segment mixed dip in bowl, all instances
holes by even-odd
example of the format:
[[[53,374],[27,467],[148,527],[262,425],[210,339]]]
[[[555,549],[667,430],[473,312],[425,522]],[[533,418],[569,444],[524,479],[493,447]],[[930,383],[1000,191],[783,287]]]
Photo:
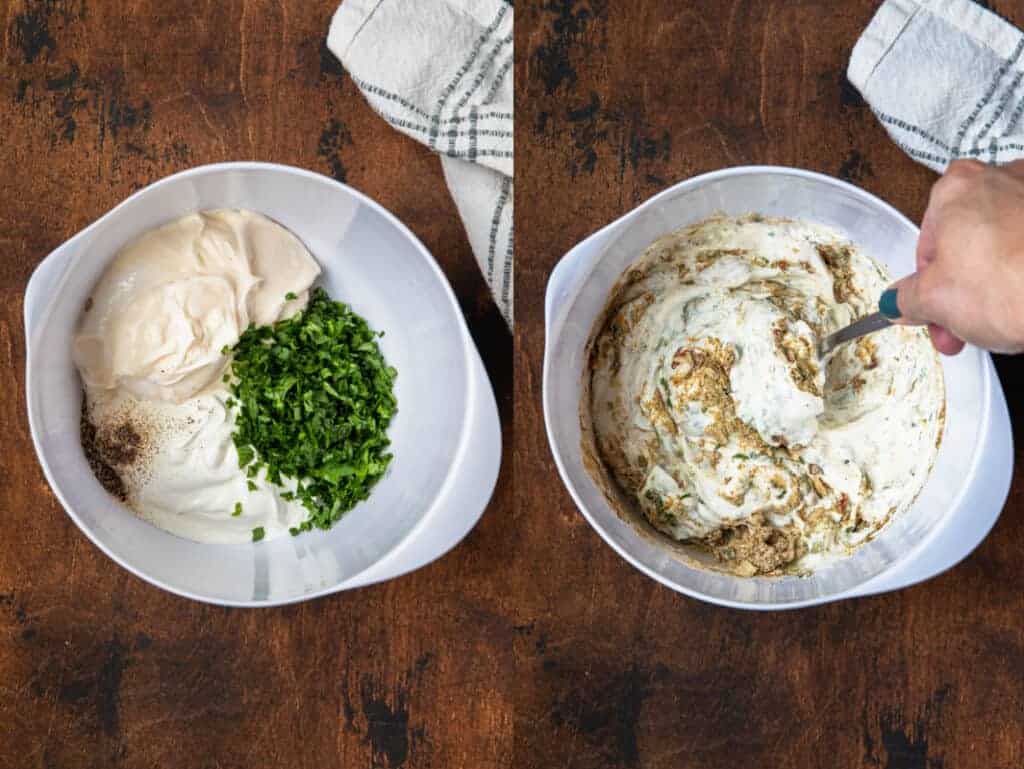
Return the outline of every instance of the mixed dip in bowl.
[[[895,326],[839,347],[823,360],[818,359],[818,340],[874,310],[879,294],[892,281],[883,267],[834,230],[815,223],[751,214],[743,216],[717,215],[658,238],[626,270],[614,287],[589,341],[581,413],[585,452],[596,453],[595,471],[624,493],[610,496],[616,505],[631,504],[661,533],[715,557],[705,562],[737,576],[805,574],[851,553],[912,504],[927,479],[941,440],[945,408],[942,369],[924,329]]]

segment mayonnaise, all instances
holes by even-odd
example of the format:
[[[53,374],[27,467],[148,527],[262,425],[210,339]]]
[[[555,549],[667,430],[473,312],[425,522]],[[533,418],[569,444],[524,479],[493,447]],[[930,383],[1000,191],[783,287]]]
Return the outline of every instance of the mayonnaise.
[[[122,389],[140,398],[181,403],[219,380],[227,360],[222,348],[233,346],[250,323],[265,325],[293,314],[308,302],[308,289],[321,270],[304,246],[292,233],[264,216],[250,211],[216,210],[191,214],[140,236],[119,251],[95,287],[73,342],[73,358],[87,388],[94,391]]]

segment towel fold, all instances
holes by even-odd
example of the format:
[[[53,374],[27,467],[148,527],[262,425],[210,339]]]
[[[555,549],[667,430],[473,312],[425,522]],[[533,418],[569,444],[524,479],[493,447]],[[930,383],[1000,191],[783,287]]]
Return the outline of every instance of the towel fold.
[[[344,0],[332,20],[327,43],[373,108],[390,124],[440,154],[445,178],[464,224],[472,249],[504,318],[511,326],[513,299],[513,101],[512,75],[513,53],[513,7],[508,0]]]
[[[1024,157],[1024,37],[1020,30],[970,0],[886,0],[856,43],[849,62],[848,76],[897,144],[911,157],[941,173],[953,159],[970,158],[998,164]]]

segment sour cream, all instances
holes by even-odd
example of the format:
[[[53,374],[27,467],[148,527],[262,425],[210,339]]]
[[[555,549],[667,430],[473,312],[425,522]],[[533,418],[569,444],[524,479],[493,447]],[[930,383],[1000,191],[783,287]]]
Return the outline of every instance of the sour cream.
[[[294,314],[306,306],[310,289],[321,269],[301,241],[286,229],[259,213],[243,210],[216,210],[193,213],[144,234],[119,251],[95,286],[81,319],[71,352],[85,386],[86,416],[104,445],[132,436],[133,451],[107,452],[103,459],[121,480],[125,501],[139,516],[172,533],[200,542],[226,543],[251,541],[253,529],[263,528],[266,539],[282,535],[309,516],[300,503],[283,499],[281,494],[295,487],[276,487],[261,476],[250,478],[241,470],[233,441],[234,415],[226,406],[228,391],[222,379],[228,360],[224,350],[235,345],[249,325],[266,325]]]
[[[897,326],[841,347],[824,363],[816,357],[817,340],[873,310],[890,279],[883,268],[834,231],[820,225],[753,216],[737,218],[718,216],[659,239],[628,269],[612,292],[607,311],[591,339],[591,368],[581,416],[610,475],[658,531],[712,552],[723,569],[742,575],[806,572],[852,552],[912,503],[922,487],[938,450],[944,414],[942,370],[924,330]]]

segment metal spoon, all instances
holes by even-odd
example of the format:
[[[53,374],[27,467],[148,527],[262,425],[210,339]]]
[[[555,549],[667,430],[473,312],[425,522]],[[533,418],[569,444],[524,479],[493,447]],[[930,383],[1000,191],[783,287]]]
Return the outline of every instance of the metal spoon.
[[[880,312],[876,312],[862,318],[826,337],[819,342],[818,349],[819,358],[824,358],[839,345],[867,334],[890,326],[893,323]]]

